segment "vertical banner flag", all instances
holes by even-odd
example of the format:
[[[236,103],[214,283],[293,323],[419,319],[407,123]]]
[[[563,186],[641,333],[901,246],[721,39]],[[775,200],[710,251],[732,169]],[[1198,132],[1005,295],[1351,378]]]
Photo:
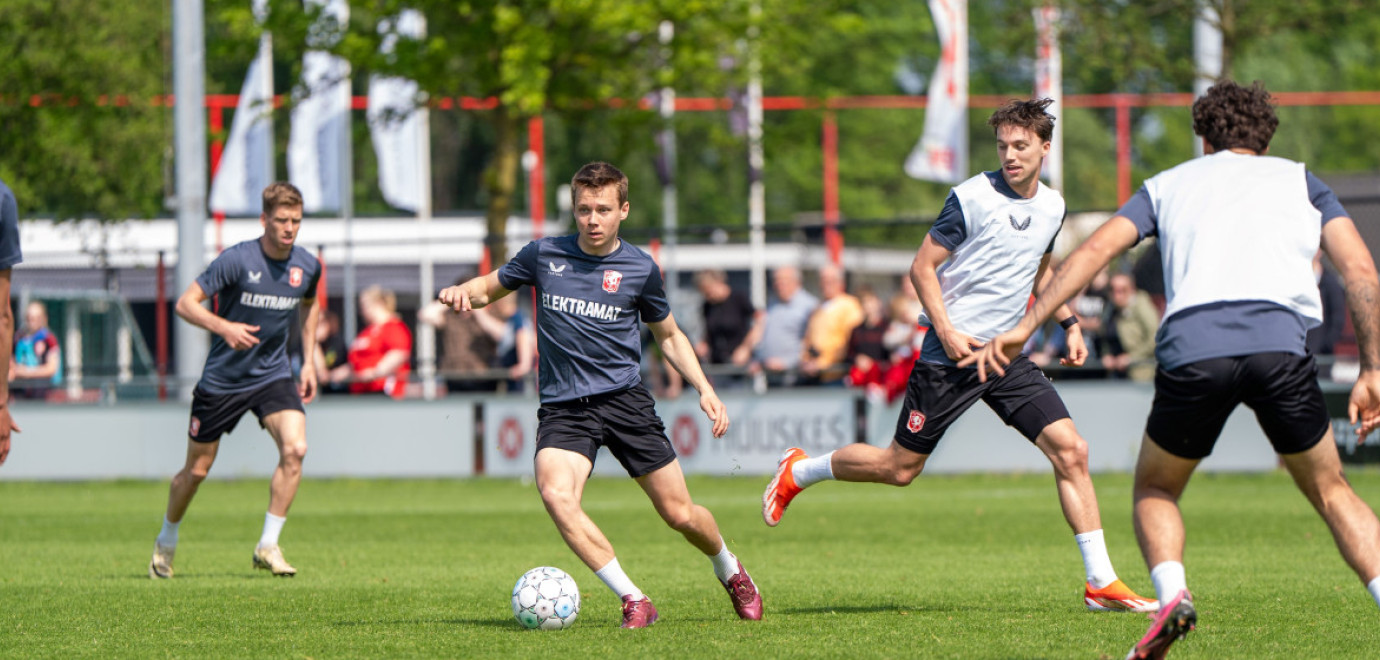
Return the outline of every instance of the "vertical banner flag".
[[[1037,49],[1034,76],[1034,98],[1051,98],[1054,102],[1047,110],[1055,119],[1050,151],[1044,161],[1042,175],[1052,187],[1063,191],[1062,126],[1062,61],[1059,39],[1060,10],[1051,4],[1032,10],[1037,35],[1036,44]]]
[[[913,178],[941,182],[958,183],[967,177],[968,162],[967,118],[968,96],[968,45],[967,0],[928,0],[941,46],[941,59],[929,83],[924,128],[921,139],[904,163],[905,172]]]
[[[350,70],[348,61],[319,50],[310,50],[304,56],[302,78],[306,96],[299,99],[291,114],[291,130],[288,147],[287,160],[290,181],[301,190],[304,200],[304,210],[308,212],[340,210],[344,182],[340,173],[341,152],[349,125],[351,101]],[[323,6],[322,19],[332,19],[343,27],[349,20],[349,8],[346,0],[306,0],[312,4]],[[337,39],[338,31],[326,30],[329,39]],[[308,43],[309,46],[322,47],[331,43]]]
[[[367,113],[373,146],[377,157],[380,189],[386,202],[393,207],[414,212],[420,209],[422,190],[419,163],[426,145],[422,144],[420,124],[428,115],[418,107],[418,84],[414,81],[399,77],[372,76],[370,80]],[[417,10],[406,10],[393,19],[383,19],[378,28],[385,35],[381,49],[386,54],[392,53],[399,38],[422,39],[425,33],[425,19]]]
[[[261,210],[261,193],[274,179],[272,46],[271,35],[265,32],[261,37],[256,57],[250,64],[237,104],[230,132],[210,189],[209,206],[212,211],[233,215],[258,215]],[[254,0],[254,13],[260,24],[267,17],[266,0]]]

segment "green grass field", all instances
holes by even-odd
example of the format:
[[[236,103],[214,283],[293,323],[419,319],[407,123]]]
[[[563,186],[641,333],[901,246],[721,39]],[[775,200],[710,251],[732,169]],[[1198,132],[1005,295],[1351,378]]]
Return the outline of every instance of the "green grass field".
[[[765,478],[694,478],[690,491],[716,514],[725,535],[763,590],[767,615],[762,622],[738,622],[706,559],[660,522],[636,485],[625,479],[595,479],[586,490],[586,508],[611,538],[629,575],[654,599],[663,617],[651,630],[620,631],[617,599],[562,545],[531,484],[508,480],[422,481],[307,481],[303,486],[282,538],[287,557],[301,572],[295,579],[272,578],[249,567],[267,499],[266,481],[206,482],[183,525],[174,581],[150,581],[145,569],[166,496],[166,482],[0,483],[0,657],[713,657],[1121,658],[1148,625],[1143,615],[1091,614],[1081,605],[1082,565],[1048,476],[923,477],[909,487],[825,483],[800,496],[779,528],[769,529],[759,520],[758,501]],[[1175,658],[1372,658],[1380,654],[1380,614],[1362,585],[1342,562],[1325,527],[1283,474],[1240,476],[1198,475],[1183,502],[1189,529],[1188,576],[1199,606],[1200,628],[1173,649]],[[509,592],[518,575],[539,564],[563,567],[580,583],[584,606],[573,628],[555,632],[522,630],[510,615]],[[1145,595],[1153,595],[1130,528],[1129,476],[1101,474],[1096,478],[1111,555],[1125,581]],[[1352,482],[1372,507],[1380,507],[1380,472],[1352,471]]]

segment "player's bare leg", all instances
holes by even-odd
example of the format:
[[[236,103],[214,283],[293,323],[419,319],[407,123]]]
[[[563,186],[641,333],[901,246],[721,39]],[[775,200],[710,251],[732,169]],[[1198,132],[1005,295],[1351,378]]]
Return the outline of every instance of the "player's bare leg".
[[[1085,566],[1087,581],[1085,588],[1085,605],[1089,610],[1101,612],[1155,612],[1159,603],[1152,599],[1143,598],[1118,579],[1107,551],[1095,492],[1088,468],[1088,448],[1071,419],[1066,417],[1047,425],[1036,438],[1035,444],[1045,455],[1053,467],[1063,515],[1074,532]]]
[[[1128,655],[1128,659],[1162,658],[1172,643],[1196,628],[1196,613],[1191,595],[1188,590],[1182,561],[1185,539],[1183,520],[1177,503],[1199,461],[1176,456],[1164,450],[1145,435],[1135,469],[1134,496],[1134,522],[1138,541],[1162,606],[1150,628]]]
[[[539,450],[534,461],[537,486],[545,507],[567,545],[623,602],[623,628],[639,628],[649,626],[657,620],[658,615],[650,600],[636,586],[622,569],[607,538],[582,509],[581,502],[584,487],[592,468],[590,460],[580,453],[552,447]]]
[[[174,476],[170,484],[169,497],[163,528],[156,542],[149,568],[150,577],[156,579],[173,577],[172,563],[177,543],[177,529],[201,483],[207,476],[217,454],[219,442],[201,443],[189,439],[186,462],[183,469]]]
[[[1367,504],[1357,496],[1344,476],[1333,433],[1330,427],[1322,440],[1308,450],[1294,454],[1281,455],[1282,460],[1299,488],[1326,522],[1345,561],[1368,586],[1380,576],[1380,521]]]
[[[272,478],[270,488],[270,500],[263,533],[254,553],[253,566],[269,570],[274,576],[293,576],[297,571],[283,557],[278,538],[300,483],[303,462],[307,449],[304,412],[296,410],[282,410],[265,416],[262,421],[265,428],[274,440],[281,457]]]
[[[678,531],[693,545],[712,560],[715,565],[716,574],[729,593],[739,618],[758,620],[763,615],[760,593],[739,560],[728,550],[713,515],[704,507],[692,502],[679,461],[674,461],[636,480],[647,494],[658,513],[669,526]]]
[[[878,483],[900,486],[909,485],[922,471],[929,455],[916,453],[893,441],[886,449],[863,443],[852,443],[833,452],[832,465],[834,478],[840,481]]]

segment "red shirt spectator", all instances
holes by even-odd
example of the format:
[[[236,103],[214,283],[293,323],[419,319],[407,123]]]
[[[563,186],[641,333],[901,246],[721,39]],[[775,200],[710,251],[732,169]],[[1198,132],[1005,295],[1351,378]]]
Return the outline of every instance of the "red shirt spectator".
[[[377,287],[369,287],[360,293],[360,312],[370,324],[360,332],[349,349],[348,358],[354,378],[350,384],[351,394],[381,392],[400,400],[405,394],[410,368],[410,358],[413,340],[411,332],[395,313],[395,299],[392,293]]]

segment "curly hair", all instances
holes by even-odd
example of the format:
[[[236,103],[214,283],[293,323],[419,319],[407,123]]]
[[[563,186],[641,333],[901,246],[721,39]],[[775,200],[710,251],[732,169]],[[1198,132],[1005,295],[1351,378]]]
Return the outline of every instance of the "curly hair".
[[[1224,79],[1211,86],[1203,96],[1196,100],[1192,107],[1193,127],[1195,134],[1203,137],[1217,151],[1235,148],[1246,148],[1261,154],[1265,152],[1279,123],[1271,96],[1260,81],[1256,81],[1248,88],[1228,79]]]
[[[1055,119],[1045,109],[1055,101],[1047,99],[1011,100],[996,110],[989,118],[987,124],[995,130],[1004,125],[1012,125],[1024,128],[1036,134],[1044,142],[1049,142],[1052,138]]]

